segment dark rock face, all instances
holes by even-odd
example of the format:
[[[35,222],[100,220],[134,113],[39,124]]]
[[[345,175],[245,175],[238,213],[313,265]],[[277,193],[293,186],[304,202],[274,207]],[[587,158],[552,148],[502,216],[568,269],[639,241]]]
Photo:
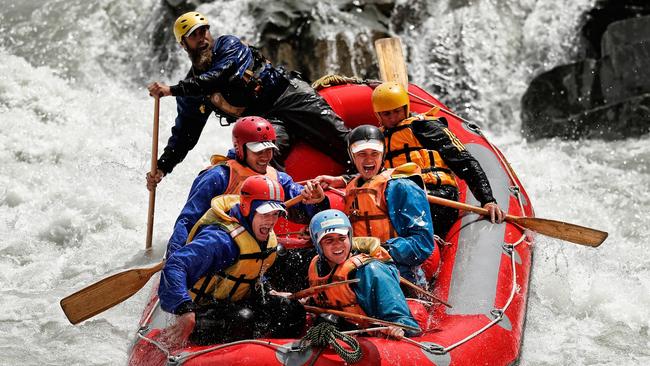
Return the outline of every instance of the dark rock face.
[[[379,0],[368,2],[353,0],[338,0],[328,3],[325,8],[317,9],[317,2],[310,0],[299,1],[291,0],[279,0],[268,2],[251,2],[250,11],[257,20],[257,28],[260,33],[260,43],[254,45],[261,48],[263,54],[275,64],[284,66],[291,70],[300,71],[305,79],[315,79],[329,72],[334,72],[348,76],[357,76],[363,78],[377,78],[379,74],[374,55],[374,40],[389,36],[388,29],[395,6],[394,0]],[[158,55],[158,62],[168,67],[173,66],[167,64],[170,48],[177,46],[170,41],[168,26],[182,13],[193,10],[202,2],[213,2],[213,0],[165,0],[166,7],[161,15],[165,20],[156,31],[159,37],[154,40],[154,54]],[[336,61],[329,64],[328,60]],[[329,26],[337,31],[332,31]]]
[[[601,40],[611,24],[619,21],[647,15],[650,15],[650,7],[647,0],[598,0],[592,10],[585,14],[585,23],[582,28],[581,33],[585,43],[586,57],[599,58],[601,54]]]
[[[371,3],[356,1],[341,1],[333,2],[325,14],[315,12],[313,1],[299,2],[292,0],[283,0],[270,3],[261,3],[253,7],[252,12],[258,21],[258,28],[261,33],[260,45],[264,54],[276,64],[285,66],[290,69],[299,70],[306,79],[315,79],[325,74],[329,70],[348,76],[356,75],[362,78],[377,78],[378,70],[374,62],[374,40],[388,36],[388,25],[394,5],[392,1],[375,1]],[[335,55],[336,65],[328,64],[329,55]],[[354,29],[354,36],[344,33],[350,29]],[[334,33],[327,27],[332,25],[337,29]]]
[[[570,139],[587,138],[615,139],[636,136],[650,132],[650,16],[646,16],[618,21],[610,24],[599,43],[598,52],[602,52],[602,56],[587,59],[572,64],[559,66],[538,76],[532,81],[522,99],[522,132],[527,138],[534,139],[557,137]],[[643,8],[650,12],[650,3]]]

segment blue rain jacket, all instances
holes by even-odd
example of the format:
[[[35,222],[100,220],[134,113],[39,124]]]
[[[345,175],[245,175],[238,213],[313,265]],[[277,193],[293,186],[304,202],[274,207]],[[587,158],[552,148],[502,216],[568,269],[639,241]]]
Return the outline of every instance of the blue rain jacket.
[[[361,281],[352,286],[357,298],[358,303],[368,316],[391,322],[395,322],[415,327],[419,329],[419,326],[412,316],[407,304],[403,293],[399,285],[399,273],[395,266],[377,261],[372,261],[356,270],[355,277]],[[407,330],[404,330],[407,336],[417,335],[418,333]]]
[[[227,231],[214,224],[200,228],[195,238],[188,244],[175,251],[168,259],[162,271],[158,293],[162,309],[173,314],[181,304],[192,301],[187,290],[202,277],[225,269],[234,264],[239,255],[239,248]],[[247,230],[251,232],[248,222],[241,213],[238,203],[229,212],[230,216],[237,218]]]
[[[184,80],[170,87],[173,96],[176,96],[177,108],[177,117],[172,128],[172,134],[158,162],[158,168],[166,174],[170,173],[176,165],[184,159],[189,151],[194,148],[211,112],[224,116],[226,115],[214,107],[207,96],[215,92],[220,92],[228,102],[234,105],[246,107],[245,115],[259,115],[269,108],[288,86],[288,81],[281,70],[275,68],[269,63],[264,64],[258,76],[262,87],[260,92],[254,94],[241,78],[245,71],[256,63],[254,54],[250,47],[241,42],[236,36],[226,35],[217,38],[214,43],[212,54],[213,63],[211,69],[204,73],[197,75],[196,71],[192,68]],[[229,121],[233,122],[234,118],[226,116]]]
[[[226,166],[217,166],[200,173],[192,184],[187,201],[176,221],[173,232],[167,247],[167,259],[174,252],[185,245],[189,233],[194,225],[210,207],[212,198],[222,195],[228,185],[231,170]],[[300,223],[308,223],[310,218],[318,212],[329,208],[329,200],[327,198],[320,203],[313,205],[298,204],[288,210],[289,217],[292,221]],[[278,171],[278,181],[283,188],[286,201],[299,195],[305,187],[294,182],[288,174]],[[229,158],[234,158],[234,151],[232,148],[228,153]]]
[[[426,193],[412,181],[407,179],[393,179],[388,182],[385,192],[386,202],[390,220],[398,236],[390,239],[386,242],[389,253],[395,262],[402,276],[412,282],[420,282],[424,275],[419,267],[437,248],[434,242],[434,233],[432,224],[429,204],[426,197]]]

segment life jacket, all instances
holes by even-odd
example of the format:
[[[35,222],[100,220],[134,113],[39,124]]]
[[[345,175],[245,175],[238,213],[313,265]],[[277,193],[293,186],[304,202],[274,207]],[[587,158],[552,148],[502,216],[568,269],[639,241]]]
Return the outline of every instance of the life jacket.
[[[357,187],[360,176],[355,177],[346,187],[346,192],[344,204],[344,211],[350,219],[355,234],[361,236],[371,236],[378,237],[382,243],[397,235],[388,215],[386,200],[384,195],[388,180],[390,180],[393,169],[388,169],[376,175],[364,183],[361,187]]]
[[[215,92],[208,97],[213,106],[224,114],[233,117],[241,117],[252,104],[257,102],[264,88],[262,77],[262,73],[272,66],[270,61],[264,57],[258,48],[254,47],[242,42],[251,52],[250,63],[249,67],[242,72],[238,71],[228,78],[228,88],[222,92]]]
[[[350,273],[376,259],[367,254],[363,253],[349,257],[344,263],[333,268],[331,272],[323,276],[319,276],[317,266],[320,256],[315,256],[310,263],[308,274],[309,283],[311,287],[339,281],[349,280]],[[366,316],[365,312],[358,303],[356,295],[352,289],[348,284],[345,284],[326,288],[315,295],[314,299],[318,306],[324,307]],[[357,323],[360,326],[366,326],[361,324]]]
[[[457,187],[457,183],[454,175],[442,158],[439,152],[424,148],[414,135],[411,129],[411,122],[418,120],[436,120],[436,118],[426,115],[417,115],[404,120],[392,128],[387,129],[382,127],[382,131],[384,132],[386,149],[385,168],[392,168],[409,162],[413,162],[420,166],[424,182],[427,187],[438,187],[443,185],[447,185]],[[457,138],[450,135],[452,142],[456,143]]]
[[[245,179],[251,176],[260,175],[261,174],[242,164],[236,160],[227,158],[228,157],[216,154],[211,157],[211,165],[204,170],[208,170],[220,165],[228,167],[230,171],[228,184],[225,190],[222,194],[239,194],[242,185]],[[267,166],[267,170],[265,176],[275,181],[278,181],[278,173],[276,169],[270,166]]]
[[[226,213],[234,206],[239,203],[239,195],[222,195],[212,199],[211,207],[195,225],[188,236],[188,243],[193,239],[198,228],[204,225],[216,224],[227,231],[239,249],[239,256],[234,264],[222,271],[211,274],[198,280],[190,291],[191,297],[200,303],[205,294],[210,294],[214,299],[236,301],[244,299],[249,294],[251,287],[255,285],[266,270],[274,263],[276,256],[277,239],[275,233],[271,230],[267,243],[266,249],[262,251],[256,239],[235,219]],[[205,278],[209,278],[207,284]]]

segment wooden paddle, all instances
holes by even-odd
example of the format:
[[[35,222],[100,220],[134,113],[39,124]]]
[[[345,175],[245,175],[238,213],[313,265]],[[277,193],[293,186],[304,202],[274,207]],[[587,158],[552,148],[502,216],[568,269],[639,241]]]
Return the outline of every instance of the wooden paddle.
[[[510,215],[505,215],[505,221],[514,223],[543,235],[568,241],[577,244],[594,247],[598,247],[608,236],[607,232],[602,231],[569,223],[546,219],[531,217],[521,217]],[[470,205],[429,195],[427,195],[428,202],[467,211],[473,212],[484,216],[488,216],[488,210],[483,208]]]
[[[505,220],[519,225],[544,235],[568,241],[577,244],[595,247],[599,246],[607,237],[609,233],[564,222],[545,219],[526,217],[519,217],[510,215],[506,215]],[[375,41],[375,45],[379,63],[381,78],[385,81],[398,81],[408,89],[408,75],[406,71],[406,66],[401,49],[399,38],[386,38]],[[429,201],[438,204],[459,209],[474,212],[483,215],[487,215],[487,210],[482,208],[464,204],[432,196],[428,196]]]
[[[408,89],[408,75],[406,65],[402,51],[402,47],[400,39],[396,36],[391,38],[386,38],[378,39],[374,42],[376,50],[378,61],[381,79],[385,81],[394,81],[400,83],[406,89]]]
[[[389,326],[393,326],[409,330],[416,332],[420,332],[421,330],[417,328],[399,323],[386,321],[362,315],[358,314],[352,313],[331,309],[322,308],[313,306],[305,305],[305,310],[316,314],[322,314],[320,313],[330,314],[342,317],[351,320],[367,322],[376,324]]]
[[[131,269],[111,276],[106,278],[72,294],[61,300],[60,304],[69,321],[73,324],[77,324],[82,321],[92,317],[120,303],[130,297],[141,289],[148,281],[151,276],[163,268],[165,262],[161,262],[151,267],[145,268]]]
[[[328,288],[346,284],[356,283],[360,281],[357,277],[356,279],[346,280],[334,282],[316,286],[313,286],[303,290],[297,292],[290,295],[288,299],[301,299],[322,291]]]
[[[452,308],[452,305],[440,299],[431,293],[425,290],[414,284],[408,280],[402,277],[400,277],[400,284],[402,284],[426,296],[435,301],[440,303],[449,308]]]
[[[159,128],[159,107],[160,97],[155,95],[154,115],[152,139],[151,174],[153,176],[155,176],[157,172],[158,140]],[[150,252],[152,249],[152,241],[154,217],[155,206],[156,186],[149,193],[149,203],[148,212],[147,229],[145,250]]]
[[[165,262],[163,261],[149,268],[132,269],[112,275],[78,291],[62,299],[60,304],[68,320],[73,324],[77,324],[98,314],[124,301],[139,291],[148,281],[154,274],[162,269]],[[285,202],[286,207],[291,207],[302,201],[302,196],[299,195]]]

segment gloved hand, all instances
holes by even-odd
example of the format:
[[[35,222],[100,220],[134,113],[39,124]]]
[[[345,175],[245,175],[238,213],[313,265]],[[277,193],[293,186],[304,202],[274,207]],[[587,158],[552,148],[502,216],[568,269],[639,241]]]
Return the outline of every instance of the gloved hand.
[[[354,237],[352,244],[352,250],[371,255],[379,248],[381,247],[381,243],[378,237]]]

